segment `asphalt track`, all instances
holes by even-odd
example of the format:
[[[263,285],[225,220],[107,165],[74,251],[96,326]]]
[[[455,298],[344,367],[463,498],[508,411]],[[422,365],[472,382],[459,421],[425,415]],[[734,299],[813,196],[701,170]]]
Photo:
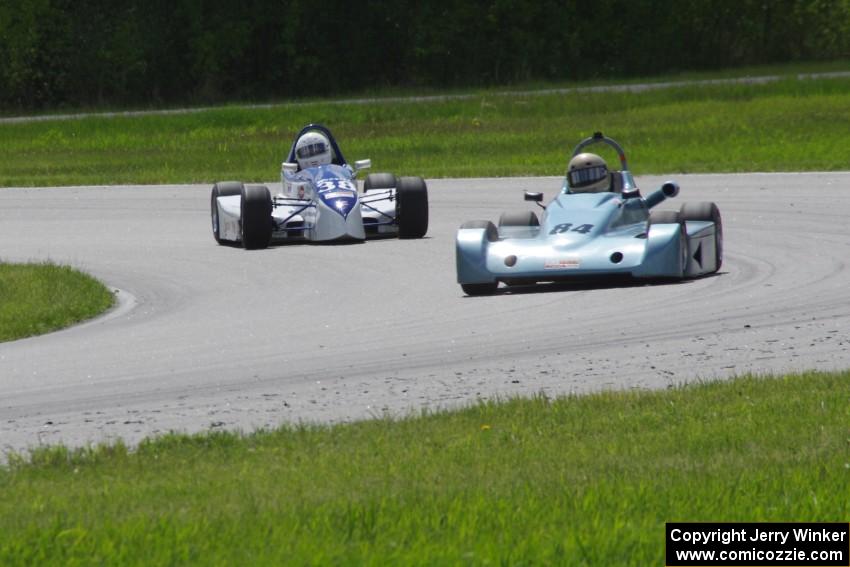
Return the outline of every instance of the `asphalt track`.
[[[558,178],[429,180],[431,223],[427,238],[413,241],[386,240],[346,245],[288,245],[257,251],[215,245],[209,229],[209,186],[103,187],[0,189],[0,258],[5,261],[50,261],[69,264],[98,276],[117,292],[121,305],[103,318],[49,335],[0,344],[0,449],[9,451],[57,441],[76,446],[121,438],[130,443],[164,431],[249,430],[290,422],[332,422],[455,407],[481,398],[544,393],[550,396],[607,389],[662,388],[690,381],[794,370],[850,368],[850,238],[850,173],[675,175],[683,191],[660,208],[676,208],[683,201],[717,201],[724,218],[726,255],[721,274],[688,282],[600,287],[540,285],[484,297],[465,297],[455,282],[454,235],[465,219],[496,219],[501,211],[529,207],[521,199],[522,189],[543,191],[549,201],[560,187]],[[645,194],[667,178],[645,177],[637,179]]]

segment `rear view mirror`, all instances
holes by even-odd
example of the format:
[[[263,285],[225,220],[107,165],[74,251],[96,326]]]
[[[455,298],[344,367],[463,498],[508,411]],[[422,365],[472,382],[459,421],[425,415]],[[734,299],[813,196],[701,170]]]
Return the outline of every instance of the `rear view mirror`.
[[[524,201],[530,201],[535,202],[537,205],[545,210],[547,208],[541,204],[543,199],[543,193],[539,192],[533,192],[525,191],[524,194]]]
[[[298,171],[298,165],[299,164],[295,163],[284,162],[281,166],[281,170],[285,172],[292,173],[294,173]]]
[[[367,169],[371,167],[371,160],[369,159],[362,159],[364,160],[359,160],[355,162],[354,167],[355,171],[358,171],[363,169]]]

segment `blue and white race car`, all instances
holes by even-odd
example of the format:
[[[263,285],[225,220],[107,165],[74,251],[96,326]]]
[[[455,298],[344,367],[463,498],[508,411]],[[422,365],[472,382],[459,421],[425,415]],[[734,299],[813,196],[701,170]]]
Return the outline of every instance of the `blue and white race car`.
[[[287,158],[281,168],[281,187],[273,193],[265,185],[246,185],[240,182],[218,182],[213,186],[211,196],[211,219],[213,235],[218,244],[239,243],[246,249],[266,248],[271,242],[362,240],[375,236],[397,236],[401,238],[422,238],[428,229],[428,199],[426,183],[419,177],[399,177],[386,173],[367,175],[362,194],[358,193],[356,177],[358,172],[371,166],[371,160],[355,161],[353,168],[347,163],[332,134],[325,126],[310,123],[296,135]]]
[[[629,279],[676,279],[702,276],[719,271],[723,257],[723,238],[721,217],[717,204],[710,202],[686,203],[677,211],[650,210],[661,202],[678,194],[679,186],[670,180],[648,196],[642,197],[628,168],[625,153],[617,142],[598,132],[580,143],[574,150],[561,190],[556,198],[546,206],[540,220],[533,211],[502,214],[498,227],[489,221],[472,221],[464,223],[456,234],[456,253],[457,281],[469,296],[495,293],[499,282],[509,285],[622,277]],[[617,152],[622,169],[610,172],[602,157],[583,151],[588,145],[605,143]],[[526,192],[525,199],[541,205],[543,194]]]

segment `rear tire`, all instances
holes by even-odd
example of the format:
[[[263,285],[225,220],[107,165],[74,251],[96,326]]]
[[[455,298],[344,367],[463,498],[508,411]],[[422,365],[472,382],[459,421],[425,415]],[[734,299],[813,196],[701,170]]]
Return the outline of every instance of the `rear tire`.
[[[396,217],[399,228],[399,238],[423,238],[428,229],[429,215],[427,187],[422,177],[400,177],[398,181],[396,192]]]
[[[499,227],[508,226],[531,227],[540,226],[539,220],[534,211],[517,211],[502,213],[499,220]]]
[[[222,243],[220,236],[220,221],[217,200],[218,197],[241,195],[243,184],[240,182],[219,182],[213,185],[211,193],[211,219],[213,235],[216,242],[220,244]]]
[[[367,175],[367,176],[364,182],[363,191],[364,194],[370,190],[375,189],[385,189],[396,188],[398,181],[394,174],[387,173],[375,173]]]
[[[241,194],[241,222],[242,244],[245,249],[255,249],[266,248],[270,243],[272,231],[272,203],[270,193],[266,186],[243,186]]]
[[[722,220],[719,209],[715,203],[711,202],[699,202],[695,203],[686,203],[682,205],[679,213],[679,217],[682,222],[689,221],[709,221],[714,223],[715,227],[715,239],[716,265],[718,272],[722,264],[723,256],[723,239]]]

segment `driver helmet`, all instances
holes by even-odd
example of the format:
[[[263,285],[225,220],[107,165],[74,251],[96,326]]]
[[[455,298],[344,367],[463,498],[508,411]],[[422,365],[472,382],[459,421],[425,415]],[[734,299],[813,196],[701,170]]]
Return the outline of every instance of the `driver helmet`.
[[[603,192],[608,190],[609,184],[608,168],[606,162],[598,155],[590,153],[581,153],[572,158],[569,163],[567,175],[569,183],[570,191],[574,193],[582,193]]]
[[[300,137],[296,143],[295,150],[295,155],[301,169],[322,165],[326,165],[332,163],[332,151],[330,143],[328,139],[324,134],[314,131],[306,133]]]

